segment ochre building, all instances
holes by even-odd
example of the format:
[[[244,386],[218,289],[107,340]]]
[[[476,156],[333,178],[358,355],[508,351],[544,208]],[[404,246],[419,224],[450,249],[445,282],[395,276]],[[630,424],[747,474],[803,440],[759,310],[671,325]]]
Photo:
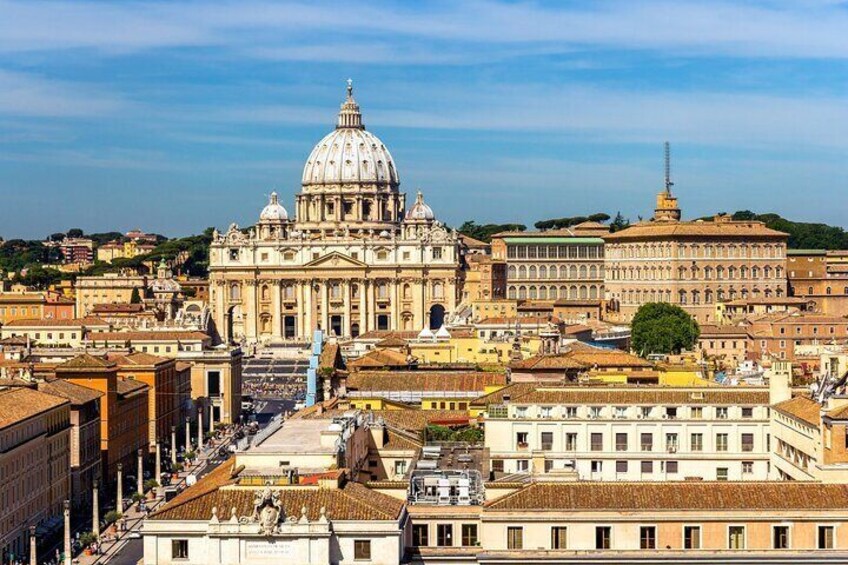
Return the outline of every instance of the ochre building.
[[[341,106],[337,127],[314,147],[304,167],[301,192],[296,197],[293,219],[273,192],[256,225],[245,232],[233,224],[225,234],[215,234],[210,253],[210,303],[216,327],[223,340],[253,342],[307,341],[317,327],[339,336],[355,336],[370,330],[409,330],[440,327],[459,302],[460,263],[458,234],[439,223],[419,192],[416,202],[407,210],[405,193],[399,192],[399,174],[390,152],[376,136],[366,130],[349,84],[347,98]]]
[[[605,236],[605,288],[607,303],[606,319],[629,323],[641,305],[650,302],[665,302],[681,306],[702,323],[715,322],[716,303],[738,299],[786,297],[786,250],[787,234],[769,228],[759,221],[735,221],[723,214],[709,220],[682,221],[676,198],[668,188],[657,196],[657,206],[653,219]]]

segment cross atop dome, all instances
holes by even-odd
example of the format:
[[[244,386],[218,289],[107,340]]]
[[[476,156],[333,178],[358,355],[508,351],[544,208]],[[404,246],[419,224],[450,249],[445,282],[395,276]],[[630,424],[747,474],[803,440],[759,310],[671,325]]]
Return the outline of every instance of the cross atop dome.
[[[353,96],[353,81],[349,78],[347,81],[347,95],[346,100],[342,103],[338,120],[337,129],[344,128],[349,128],[364,129],[361,117],[360,109]]]

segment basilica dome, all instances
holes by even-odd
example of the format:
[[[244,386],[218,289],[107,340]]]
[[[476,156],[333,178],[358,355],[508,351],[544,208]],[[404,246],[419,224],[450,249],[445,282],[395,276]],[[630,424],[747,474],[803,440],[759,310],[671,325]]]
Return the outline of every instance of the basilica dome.
[[[272,192],[270,196],[269,202],[265,207],[260,214],[260,221],[284,221],[288,220],[288,214],[285,208],[278,202],[278,196],[276,192]]]
[[[303,172],[302,183],[304,187],[327,185],[377,185],[381,188],[396,190],[400,181],[392,156],[381,140],[364,128],[359,107],[352,96],[352,83],[348,80],[347,97],[341,108],[336,128],[321,140],[310,153]]]
[[[406,220],[434,220],[435,216],[431,207],[424,202],[422,191],[418,191],[416,201],[413,205],[407,212],[405,216]]]

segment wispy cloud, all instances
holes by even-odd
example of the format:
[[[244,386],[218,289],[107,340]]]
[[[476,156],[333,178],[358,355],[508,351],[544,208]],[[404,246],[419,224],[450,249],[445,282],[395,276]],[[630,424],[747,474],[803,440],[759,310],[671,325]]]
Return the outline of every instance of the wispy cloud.
[[[298,61],[303,60],[384,62],[441,62],[500,57],[513,53],[498,46],[531,45],[548,53],[578,49],[648,49],[677,53],[767,57],[848,58],[848,11],[843,4],[828,1],[792,2],[702,2],[691,0],[608,1],[577,4],[483,1],[398,4],[363,2],[297,2],[275,3],[262,1],[218,2],[214,7],[199,3],[130,2],[126,3],[32,1],[0,1],[0,51],[12,52],[86,48],[113,54],[167,47],[227,46],[257,56]],[[469,50],[446,51],[444,42],[467,45]]]
[[[105,93],[102,87],[48,79],[33,74],[9,71],[0,69],[0,114],[19,116],[46,117],[75,117],[106,116],[126,108],[127,103],[118,97]]]

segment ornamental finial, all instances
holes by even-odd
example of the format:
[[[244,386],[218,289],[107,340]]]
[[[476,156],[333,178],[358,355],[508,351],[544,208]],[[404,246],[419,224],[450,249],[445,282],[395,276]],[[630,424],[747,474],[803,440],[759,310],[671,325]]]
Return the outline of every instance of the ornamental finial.
[[[347,82],[347,95],[348,99],[352,98],[353,86],[353,80],[349,77],[346,82]]]

